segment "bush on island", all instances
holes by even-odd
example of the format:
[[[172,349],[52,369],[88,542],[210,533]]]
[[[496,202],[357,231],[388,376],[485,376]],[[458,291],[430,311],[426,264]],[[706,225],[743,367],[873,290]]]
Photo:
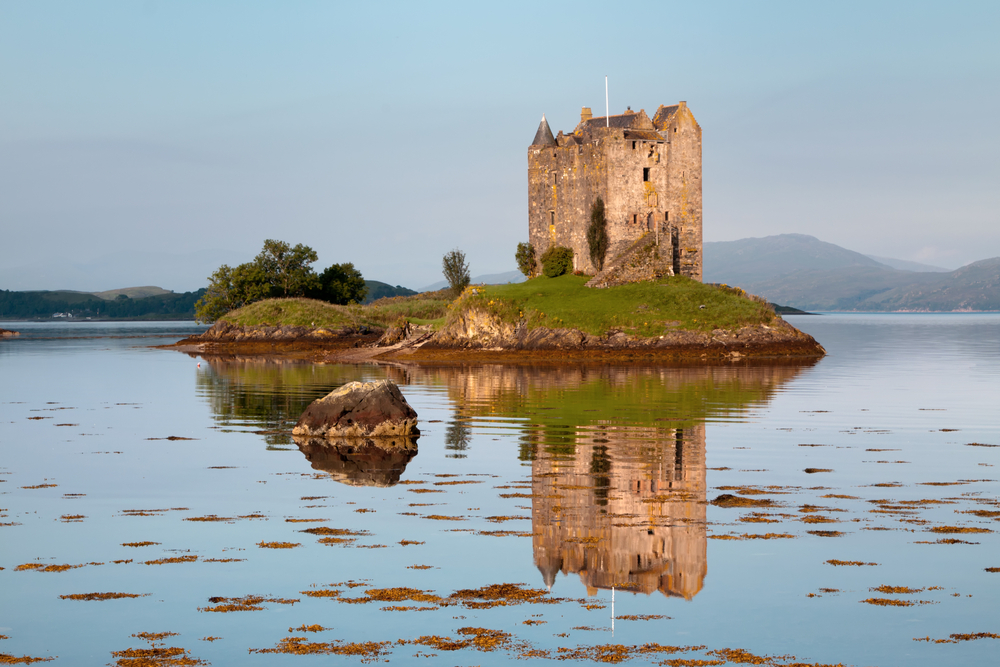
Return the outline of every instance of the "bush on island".
[[[560,246],[552,246],[546,250],[541,259],[543,268],[544,275],[551,278],[557,277],[565,274],[572,270],[573,256],[573,250],[569,248]]]
[[[515,257],[519,271],[528,278],[534,277],[537,271],[536,264],[536,254],[534,246],[529,242],[522,242],[517,245]]]

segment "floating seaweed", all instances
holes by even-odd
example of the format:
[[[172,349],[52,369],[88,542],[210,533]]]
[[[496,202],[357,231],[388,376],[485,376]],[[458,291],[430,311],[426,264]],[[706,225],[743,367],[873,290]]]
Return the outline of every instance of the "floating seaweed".
[[[100,601],[116,599],[146,597],[150,594],[137,594],[110,592],[96,593],[79,594],[59,595],[60,599],[64,599],[90,601]]]

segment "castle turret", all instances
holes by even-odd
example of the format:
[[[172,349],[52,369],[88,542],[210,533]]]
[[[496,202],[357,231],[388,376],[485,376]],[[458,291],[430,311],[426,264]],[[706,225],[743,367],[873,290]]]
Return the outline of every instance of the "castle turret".
[[[531,146],[544,146],[557,144],[543,113],[543,115],[537,130]]]

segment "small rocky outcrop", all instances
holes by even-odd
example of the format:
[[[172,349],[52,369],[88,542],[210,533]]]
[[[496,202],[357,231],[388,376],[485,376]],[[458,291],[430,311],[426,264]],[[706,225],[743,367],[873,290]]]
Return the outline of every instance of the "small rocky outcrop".
[[[192,342],[217,342],[221,343],[242,342],[325,342],[349,335],[368,335],[376,332],[367,327],[360,327],[356,329],[335,331],[325,328],[313,328],[291,325],[273,326],[263,325],[253,326],[235,325],[220,319],[204,333],[188,338]]]
[[[301,416],[293,430],[293,435],[332,438],[353,438],[416,437],[420,434],[416,426],[417,414],[402,395],[397,385],[390,380],[380,380],[373,382],[350,382],[309,405]]]
[[[586,287],[603,288],[631,283],[656,280],[664,276],[674,275],[672,257],[671,238],[668,234],[660,238],[651,233],[647,233],[629,246],[618,252],[614,253],[604,269],[587,282]]]
[[[409,437],[387,438],[364,438],[334,439],[293,436],[294,441],[315,470],[326,472],[337,481],[354,486],[365,486],[388,487],[397,484],[407,465],[418,452],[415,439]]]
[[[20,335],[20,333],[16,331],[8,330],[0,328],[0,337],[5,338],[16,337]]]
[[[387,347],[400,344],[407,339],[411,332],[411,326],[408,320],[404,318],[399,318],[396,322],[386,329],[381,338],[375,344],[376,347]]]

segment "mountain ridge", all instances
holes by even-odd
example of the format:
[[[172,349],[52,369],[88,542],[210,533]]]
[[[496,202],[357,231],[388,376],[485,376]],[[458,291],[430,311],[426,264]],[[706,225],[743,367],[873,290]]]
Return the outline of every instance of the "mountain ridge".
[[[1000,258],[983,259],[952,271],[917,271],[897,268],[873,258],[803,234],[785,234],[776,236],[704,243],[705,281],[736,285],[773,302],[809,311],[922,311],[935,312],[1000,310]],[[887,260],[906,265],[904,260]]]

